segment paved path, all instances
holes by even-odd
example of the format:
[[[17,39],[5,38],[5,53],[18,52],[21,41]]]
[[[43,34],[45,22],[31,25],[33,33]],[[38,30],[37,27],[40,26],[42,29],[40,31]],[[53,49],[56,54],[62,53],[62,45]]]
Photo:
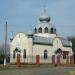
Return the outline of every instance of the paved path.
[[[70,71],[75,71],[75,67],[49,67],[51,68],[47,67],[49,68],[32,68],[18,69],[8,70],[4,70],[0,71],[0,75],[73,75],[68,72]],[[74,73],[74,75],[75,75],[75,74]]]

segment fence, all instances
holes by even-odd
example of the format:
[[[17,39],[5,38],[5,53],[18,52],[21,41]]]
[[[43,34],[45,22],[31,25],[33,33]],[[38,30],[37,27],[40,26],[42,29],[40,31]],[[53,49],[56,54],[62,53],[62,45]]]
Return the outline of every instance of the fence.
[[[25,59],[24,57],[21,61],[24,59],[24,63],[31,64],[36,64],[39,60],[39,64],[52,64],[53,60],[52,61],[52,56],[48,56],[46,59],[42,56],[39,56],[39,59],[37,61],[36,56],[27,56]],[[60,58],[60,64],[68,64],[68,62],[71,61],[67,59],[68,57],[65,59],[63,59],[63,56],[60,56],[59,60]],[[55,58],[53,59],[55,60]],[[58,60],[58,59],[57,58],[57,60]],[[56,61],[54,61],[54,62],[55,62]]]
[[[46,58],[45,58],[42,56],[37,55],[35,56],[26,56],[26,58],[23,58],[23,56],[20,56],[20,63],[31,64],[55,64],[55,55],[51,56],[49,56]],[[67,56],[66,59],[63,59],[63,56],[58,56],[57,61],[59,62],[56,64],[73,64],[73,60],[72,62],[73,58],[72,56]],[[14,62],[16,62],[16,59],[14,59]]]
[[[65,64],[68,63],[67,61],[67,57],[69,56],[66,56],[65,60],[62,55],[61,57],[60,55],[60,62],[61,64]]]
[[[48,58],[46,59],[45,60],[43,56],[39,56],[38,60],[40,64],[47,64],[52,63],[52,57],[48,56],[50,57],[46,57]],[[32,63],[30,64],[36,64],[36,60],[37,62],[36,56],[26,56],[26,58],[24,58],[24,63],[30,63],[28,64]],[[22,58],[21,61],[23,60]]]

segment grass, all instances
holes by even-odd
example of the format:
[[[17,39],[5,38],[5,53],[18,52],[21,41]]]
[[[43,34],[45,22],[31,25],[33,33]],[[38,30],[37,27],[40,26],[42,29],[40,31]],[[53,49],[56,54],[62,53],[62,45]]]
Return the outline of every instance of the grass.
[[[75,75],[75,70],[73,71],[69,71],[70,74]]]

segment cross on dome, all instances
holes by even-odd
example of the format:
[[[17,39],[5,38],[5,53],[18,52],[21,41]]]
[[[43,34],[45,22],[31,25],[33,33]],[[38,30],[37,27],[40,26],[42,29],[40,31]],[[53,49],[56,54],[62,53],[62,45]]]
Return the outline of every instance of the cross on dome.
[[[39,18],[40,22],[45,22],[43,21],[48,22],[50,21],[50,16],[48,16],[45,6],[43,12],[43,13]]]

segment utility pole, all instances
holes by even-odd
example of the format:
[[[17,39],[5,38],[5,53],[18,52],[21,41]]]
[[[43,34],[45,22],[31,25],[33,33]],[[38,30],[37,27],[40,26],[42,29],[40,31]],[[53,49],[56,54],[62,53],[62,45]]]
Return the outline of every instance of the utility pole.
[[[4,66],[6,66],[6,57],[7,45],[7,23],[6,21],[5,28],[5,44],[4,55]]]

